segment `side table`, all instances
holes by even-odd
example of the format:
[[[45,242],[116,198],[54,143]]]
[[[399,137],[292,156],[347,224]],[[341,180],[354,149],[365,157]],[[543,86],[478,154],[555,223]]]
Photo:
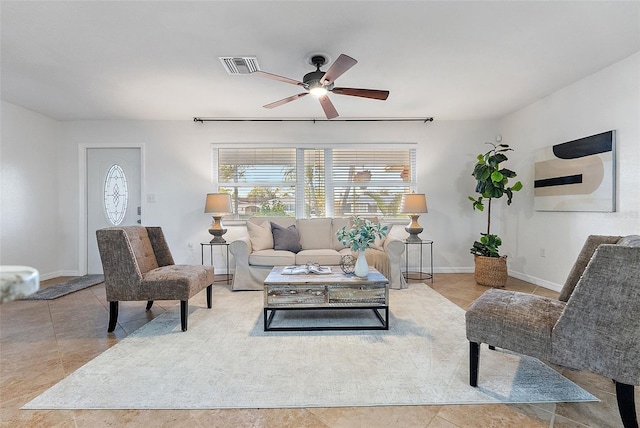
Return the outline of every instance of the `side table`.
[[[205,246],[209,246],[210,258],[210,265],[214,265],[213,248],[215,246],[222,246],[226,247],[226,256],[225,260],[226,266],[226,284],[229,285],[231,276],[229,272],[229,242],[206,242],[201,244],[201,262],[204,266],[204,250]],[[218,280],[213,282],[219,282]]]
[[[433,240],[410,241],[404,240],[405,248],[405,279],[410,279],[419,280],[430,279],[431,283],[433,283]],[[414,246],[419,246],[419,271],[409,271],[409,249]],[[425,246],[429,246],[430,260],[429,272],[423,272],[423,249]],[[413,274],[413,276],[409,275]]]

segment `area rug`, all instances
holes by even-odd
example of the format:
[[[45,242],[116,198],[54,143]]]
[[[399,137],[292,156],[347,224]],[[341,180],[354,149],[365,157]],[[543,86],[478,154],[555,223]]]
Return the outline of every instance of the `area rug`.
[[[468,386],[468,343],[465,337],[464,311],[423,284],[411,284],[409,289],[390,291],[390,331],[340,331],[264,332],[262,314],[263,294],[259,292],[232,292],[222,287],[214,287],[213,309],[206,309],[201,292],[190,304],[189,327],[188,332],[181,332],[178,306],[150,322],[25,405],[23,409],[187,409],[320,407],[494,403],[516,403],[598,401],[593,396],[538,360],[482,347],[478,389]],[[278,312],[272,326],[358,323],[368,324],[377,322],[372,311],[306,311]]]
[[[52,300],[82,289],[104,282],[104,276],[101,274],[92,274],[90,275],[86,275],[43,288],[32,294],[20,300]]]

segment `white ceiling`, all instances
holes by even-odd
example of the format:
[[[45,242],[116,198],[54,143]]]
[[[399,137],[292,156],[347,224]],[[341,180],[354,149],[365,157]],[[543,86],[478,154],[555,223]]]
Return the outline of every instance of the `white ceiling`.
[[[1,81],[2,99],[60,120],[107,119],[141,119],[186,120],[195,116],[225,118],[324,118],[319,102],[309,96],[269,111],[261,106],[300,92],[299,87],[254,76],[228,76],[217,57],[222,56],[257,55],[262,70],[299,80],[312,69],[304,60],[312,52],[326,52],[333,60],[342,52],[360,61],[336,81],[338,86],[390,90],[387,102],[331,94],[331,98],[342,118],[373,117],[434,117],[438,119],[484,119],[501,117],[640,50],[640,1],[603,1],[502,1],[413,1],[255,1],[183,1],[1,1]]]

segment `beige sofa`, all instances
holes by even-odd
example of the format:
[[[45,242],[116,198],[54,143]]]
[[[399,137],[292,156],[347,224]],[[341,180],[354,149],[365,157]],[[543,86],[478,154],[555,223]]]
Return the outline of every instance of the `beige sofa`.
[[[283,266],[305,264],[309,262],[332,266],[340,272],[340,261],[343,255],[352,254],[350,250],[337,240],[336,232],[344,226],[350,227],[351,218],[332,218],[298,219],[287,217],[253,217],[247,220],[247,235],[230,243],[229,249],[235,260],[235,268],[232,290],[263,290],[263,282],[273,266]],[[370,266],[374,267],[389,279],[390,287],[398,289],[407,287],[402,272],[402,262],[405,246],[401,240],[391,237],[382,240],[377,240],[373,247],[366,251],[366,257]],[[280,249],[274,249],[274,242],[272,237],[271,222],[286,228],[294,225],[299,237],[300,250],[296,252]]]

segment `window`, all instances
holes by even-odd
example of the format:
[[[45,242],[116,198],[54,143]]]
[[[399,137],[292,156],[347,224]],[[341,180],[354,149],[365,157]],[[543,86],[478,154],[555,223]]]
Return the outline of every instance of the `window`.
[[[337,216],[360,215],[377,215],[389,218],[398,217],[402,195],[409,192],[413,188],[411,180],[413,168],[412,153],[416,150],[350,150],[334,149],[332,155],[333,187],[333,199],[334,211]]]
[[[232,196],[235,219],[245,219],[254,215],[277,216],[294,216],[303,218],[360,215],[379,216],[389,219],[406,217],[398,214],[402,195],[415,189],[415,149],[406,145],[387,145],[391,148],[350,146],[346,148],[300,148],[290,147],[270,148],[218,147],[213,149],[214,159],[214,180],[219,192],[228,193]]]

